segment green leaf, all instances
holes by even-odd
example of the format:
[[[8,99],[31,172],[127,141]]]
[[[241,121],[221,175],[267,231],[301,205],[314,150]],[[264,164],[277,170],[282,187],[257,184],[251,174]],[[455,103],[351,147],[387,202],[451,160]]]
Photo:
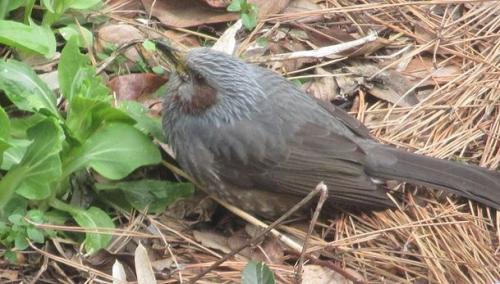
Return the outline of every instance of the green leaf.
[[[73,136],[82,143],[100,127],[105,123],[119,122],[127,124],[131,124],[135,123],[135,120],[122,110],[112,107],[108,102],[104,102],[98,99],[88,98],[87,97],[75,96],[72,100],[69,107],[67,121],[67,126],[71,131]]]
[[[275,282],[274,276],[272,272],[266,264],[262,262],[250,261],[245,267],[242,274],[242,284],[274,284]]]
[[[31,16],[34,5],[36,0],[25,0],[23,4],[25,5],[24,14],[24,22],[25,24],[29,24],[31,20]]]
[[[138,167],[146,165],[157,164],[162,160],[158,149],[149,138],[134,127],[130,125],[121,123],[113,123],[104,126],[98,130],[84,142],[82,146],[76,148],[69,154],[65,164],[65,176],[75,171],[90,167],[105,177],[111,179],[120,179],[125,177]]]
[[[93,45],[93,36],[91,32],[86,28],[82,26],[78,26],[74,24],[70,24],[65,27],[59,29],[59,32],[66,41],[69,41],[74,35],[77,39],[77,42],[78,46],[83,47],[92,47]]]
[[[36,24],[26,25],[18,22],[5,20],[0,20],[0,43],[26,51],[34,52],[42,55],[47,58],[51,58],[54,56],[56,49],[56,40],[54,35],[50,28],[45,26],[37,26]]]
[[[150,69],[156,74],[159,75],[163,75],[165,72],[164,68],[161,66],[154,66]]]
[[[156,51],[156,45],[153,41],[149,40],[145,40],[142,44],[143,46],[147,51],[152,52]]]
[[[2,212],[0,212],[0,216],[3,212],[4,215],[5,216],[9,216],[15,214],[21,214],[21,216],[24,216],[28,203],[26,199],[19,196],[20,195],[14,194],[7,204],[4,207]]]
[[[60,61],[58,67],[58,76],[61,93],[69,100],[71,100],[72,94],[72,88],[74,79],[80,69],[90,66],[90,59],[86,56],[80,53],[78,46],[78,42],[77,38],[70,38],[65,46],[62,51]]]
[[[24,250],[29,247],[29,245],[26,239],[26,235],[24,233],[18,232],[15,239],[15,248],[18,250]]]
[[[10,131],[11,137],[13,137],[19,139],[26,139],[27,135],[27,130],[31,128],[37,124],[47,118],[46,117],[46,116],[40,113],[34,113],[31,115],[26,115],[19,117],[15,117],[11,118],[11,127]]]
[[[80,68],[73,79],[69,92],[70,92],[70,101],[76,96],[98,99],[104,101],[111,101],[110,90],[104,83],[101,77],[97,75],[94,67],[87,67],[83,68]]]
[[[4,110],[0,104],[0,139],[5,139],[6,141],[9,136],[10,132],[10,122],[9,118],[7,114]]]
[[[77,10],[86,10],[97,7],[98,5],[102,5],[103,4],[101,0],[74,0],[68,5],[68,9],[69,8]]]
[[[0,209],[2,210],[12,197],[13,193],[15,192],[28,199],[42,199],[46,198],[50,195],[53,188],[51,183],[61,177],[61,163],[59,155],[62,149],[62,142],[65,138],[61,128],[53,118],[48,118],[28,130],[28,138],[34,142],[28,147],[24,156],[20,163],[11,169],[0,181]]]
[[[79,225],[84,228],[91,230],[102,228],[115,228],[114,224],[111,218],[102,210],[96,207],[91,207],[87,210],[81,210],[83,209],[72,207],[75,209],[68,213],[70,213],[78,224]],[[111,234],[86,233],[86,237],[84,242],[85,248],[89,253],[91,253],[106,247],[110,242],[112,238]]]
[[[62,130],[55,120],[51,119],[47,119],[34,127],[28,130],[28,138],[34,141],[28,148],[24,156],[17,169],[20,169],[24,174],[23,180],[16,190],[17,193],[26,198],[39,200],[49,197],[52,191],[53,187],[51,183],[55,181],[61,177],[61,161],[59,155],[62,149],[62,142],[65,138]]]
[[[267,47],[269,43],[268,44],[268,40],[267,38],[262,36],[263,37],[258,37],[256,41],[257,45],[261,47]]]
[[[10,122],[7,113],[5,112],[1,106],[0,107],[0,166],[3,162],[4,151],[8,149],[11,145],[7,142],[9,138],[10,134]]]
[[[23,214],[19,213],[12,213],[8,218],[9,222],[16,225],[20,225],[24,224],[24,220],[22,219],[24,218]]]
[[[11,250],[7,250],[7,252],[6,250],[3,256],[9,261],[9,262],[13,264],[17,264],[18,263],[17,254],[15,252]]]
[[[244,13],[241,14],[242,23],[245,27],[246,28],[249,30],[253,29],[257,24],[257,16],[252,14]]]
[[[20,163],[26,152],[27,148],[31,145],[32,141],[24,139],[11,139],[7,142],[9,142],[9,148],[4,151],[3,156],[3,162],[0,158],[1,165],[0,163],[0,169],[6,170],[10,170],[14,166]]]
[[[162,212],[170,205],[180,198],[188,197],[192,195],[194,191],[194,186],[189,183],[176,183],[167,181],[143,179],[143,180],[125,182],[121,182],[114,184],[97,184],[97,189],[101,190],[114,189],[120,188],[124,192],[126,200],[136,209],[141,211],[148,207],[149,212],[156,213]]]
[[[43,81],[28,67],[22,63],[14,60],[2,61],[0,59],[0,89],[5,91],[7,96],[19,109],[34,112],[42,109],[46,109],[55,116],[59,116],[59,115],[56,105],[56,99],[54,95]]]
[[[160,141],[165,143],[166,139],[164,133],[160,117],[154,117],[149,115],[149,109],[139,103],[135,101],[122,101],[119,107],[121,109],[128,114],[137,122],[135,126],[140,130],[146,133],[146,134],[150,134]]]
[[[6,150],[8,150],[11,145],[4,139],[2,138],[0,138],[0,166],[3,165],[4,159],[4,155]],[[1,166],[0,168],[1,170]]]
[[[27,216],[32,222],[39,224],[43,224],[44,222],[44,212],[40,210],[36,209],[31,209],[33,210],[28,211]]]
[[[227,11],[232,12],[236,12],[241,11],[242,7],[242,2],[246,1],[244,0],[233,0],[229,6],[227,7]]]
[[[48,11],[52,13],[56,13],[56,8],[55,1],[59,1],[57,0],[42,0],[41,2],[42,6],[48,10]],[[60,1],[62,0],[58,0]]]
[[[44,243],[45,239],[43,231],[40,230],[40,229],[33,227],[28,227],[26,233],[27,231],[27,234],[28,238],[36,243]]]

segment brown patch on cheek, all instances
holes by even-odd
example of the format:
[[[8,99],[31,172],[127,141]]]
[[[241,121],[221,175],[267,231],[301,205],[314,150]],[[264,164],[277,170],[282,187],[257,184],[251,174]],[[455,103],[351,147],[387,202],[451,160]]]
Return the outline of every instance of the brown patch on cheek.
[[[184,112],[193,114],[198,113],[205,110],[214,104],[215,104],[216,100],[217,91],[213,88],[204,82],[200,82],[194,85],[194,93],[191,98],[191,101],[184,104],[183,109]]]

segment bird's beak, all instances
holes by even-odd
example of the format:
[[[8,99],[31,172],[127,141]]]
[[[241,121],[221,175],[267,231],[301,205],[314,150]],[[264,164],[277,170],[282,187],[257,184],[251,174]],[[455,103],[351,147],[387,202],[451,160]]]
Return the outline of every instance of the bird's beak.
[[[155,40],[156,45],[157,49],[161,51],[166,57],[170,65],[175,69],[174,71],[182,77],[187,77],[186,52],[177,47],[171,46],[173,45],[162,40]]]

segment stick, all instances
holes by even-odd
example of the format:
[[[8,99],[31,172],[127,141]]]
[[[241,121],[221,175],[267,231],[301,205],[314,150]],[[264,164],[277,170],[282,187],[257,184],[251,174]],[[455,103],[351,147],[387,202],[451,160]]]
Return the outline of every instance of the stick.
[[[321,181],[316,187],[316,189],[321,191],[319,199],[315,210],[306,236],[304,242],[301,253],[300,252],[299,263],[296,272],[295,278],[297,283],[302,283],[302,272],[304,261],[305,252],[306,252],[309,239],[315,226],[321,210],[328,196],[328,189],[326,185]]]

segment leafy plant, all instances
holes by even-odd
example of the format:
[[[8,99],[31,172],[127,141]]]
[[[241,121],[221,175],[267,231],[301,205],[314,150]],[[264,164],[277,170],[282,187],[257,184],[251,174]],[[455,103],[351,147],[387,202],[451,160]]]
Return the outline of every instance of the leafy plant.
[[[56,39],[50,27],[55,24],[69,11],[87,12],[103,5],[102,0],[40,0],[41,7],[45,9],[41,21],[41,25],[37,25],[31,17],[32,11],[36,0],[2,0],[0,4],[0,44],[4,44],[20,51],[38,54],[50,59],[54,56],[56,49]],[[61,35],[67,40],[75,34],[79,36],[79,44],[82,46],[90,45],[92,40],[92,34],[85,28],[80,26],[78,27],[72,24],[59,28]],[[22,23],[14,19],[6,19],[11,11],[22,8],[24,6],[24,18]]]
[[[251,3],[248,3],[247,0],[232,0],[231,4],[227,7],[227,11],[232,12],[240,12],[242,22],[245,27],[249,30],[251,30],[257,25],[258,9],[256,5]]]
[[[264,262],[249,261],[245,267],[242,274],[242,281],[240,281],[244,284],[275,284],[275,280],[273,272],[269,268]]]
[[[45,222],[44,216],[61,215],[72,218],[77,224],[94,232],[99,228],[115,228],[112,219],[103,209],[95,206],[84,208],[66,202],[72,193],[71,180],[74,174],[91,169],[110,182],[100,189],[113,190],[121,189],[129,204],[141,210],[148,208],[155,212],[162,210],[177,198],[190,195],[193,190],[192,185],[172,183],[158,180],[130,181],[126,182],[120,181],[139,167],[157,164],[161,161],[161,153],[149,136],[162,136],[159,119],[150,118],[137,103],[130,102],[124,107],[116,108],[109,90],[90,62],[88,57],[79,51],[79,36],[72,36],[62,51],[58,69],[60,92],[66,103],[64,111],[60,110],[56,103],[57,97],[29,67],[16,60],[0,60],[0,88],[11,103],[7,110],[0,107],[0,242],[7,250],[6,257],[12,257],[15,250],[21,250],[27,247],[27,238],[36,243],[42,243],[49,234],[25,219],[29,219],[36,223]],[[83,242],[87,251],[92,252],[104,247],[111,241],[110,234],[87,233]],[[9,117],[8,113],[23,110],[26,115]]]

